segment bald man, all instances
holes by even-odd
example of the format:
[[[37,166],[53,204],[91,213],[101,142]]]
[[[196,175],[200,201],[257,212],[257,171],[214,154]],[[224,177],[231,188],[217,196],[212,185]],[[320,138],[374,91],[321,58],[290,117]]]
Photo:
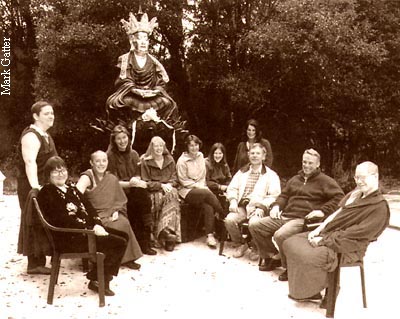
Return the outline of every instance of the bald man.
[[[333,271],[337,263],[337,253],[342,253],[342,259],[346,262],[353,262],[362,260],[369,243],[376,240],[389,223],[390,213],[388,204],[379,190],[379,175],[377,165],[371,162],[363,162],[357,166],[354,177],[357,187],[345,196],[339,204],[339,208],[331,215],[316,229],[308,233],[303,233],[292,236],[283,243],[283,247],[287,259],[289,286],[289,297],[299,301],[322,299],[320,291],[327,287],[327,278],[328,272]]]

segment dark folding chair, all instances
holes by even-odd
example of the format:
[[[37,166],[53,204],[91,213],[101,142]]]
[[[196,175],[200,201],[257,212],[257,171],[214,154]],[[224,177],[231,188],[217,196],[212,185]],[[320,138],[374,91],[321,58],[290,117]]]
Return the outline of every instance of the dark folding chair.
[[[57,285],[61,259],[87,258],[97,265],[97,273],[99,285],[99,306],[102,307],[105,305],[105,297],[104,292],[105,288],[104,277],[104,260],[105,256],[102,252],[97,252],[95,235],[93,230],[65,228],[55,227],[47,222],[42,213],[36,198],[33,198],[34,204],[41,222],[44,228],[53,251],[51,275],[49,285],[47,300],[48,305],[53,303],[54,291],[56,283]],[[79,252],[63,253],[57,250],[55,243],[53,232],[62,232],[86,234],[88,239],[88,252]]]
[[[363,260],[349,264],[343,263],[342,258],[342,254],[338,252],[338,258],[339,264],[333,272],[328,273],[328,284],[326,300],[327,304],[326,315],[327,318],[334,318],[334,316],[336,301],[340,286],[340,271],[341,267],[356,267],[358,266],[360,270],[361,284],[363,303],[363,307],[367,309],[366,290],[365,284],[364,265]]]

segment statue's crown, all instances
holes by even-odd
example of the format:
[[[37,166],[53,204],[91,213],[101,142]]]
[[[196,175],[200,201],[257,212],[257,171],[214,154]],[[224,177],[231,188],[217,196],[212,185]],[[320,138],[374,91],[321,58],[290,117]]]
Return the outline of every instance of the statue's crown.
[[[121,23],[123,24],[123,27],[128,35],[131,35],[136,33],[137,32],[145,32],[149,34],[150,36],[153,31],[153,29],[159,25],[156,21],[157,19],[158,18],[154,17],[149,21],[146,13],[143,14],[139,22],[132,12],[129,15],[129,21],[127,21],[123,19],[121,19]]]

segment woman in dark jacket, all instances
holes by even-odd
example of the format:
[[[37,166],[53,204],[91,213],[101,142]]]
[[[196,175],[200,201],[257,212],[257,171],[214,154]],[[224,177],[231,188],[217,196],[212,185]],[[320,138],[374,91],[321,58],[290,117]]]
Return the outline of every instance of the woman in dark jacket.
[[[84,205],[82,196],[75,186],[66,184],[68,177],[68,173],[65,162],[59,156],[53,156],[46,163],[44,173],[49,182],[39,191],[38,198],[38,202],[45,218],[51,225],[64,228],[94,229],[96,237],[97,250],[105,254],[104,266],[105,280],[105,294],[112,297],[114,293],[109,287],[109,283],[118,272],[122,258],[126,249],[128,235],[123,232],[108,228],[102,226],[100,219],[90,207]],[[87,238],[84,234],[76,233],[54,233],[55,243],[58,250],[64,253],[73,252],[84,252],[88,250],[88,242]],[[97,268],[93,266],[93,269],[87,273],[87,278],[90,280],[88,288],[94,291],[98,292]]]
[[[205,161],[206,165],[206,182],[209,189],[216,195],[225,211],[226,213],[228,208],[227,201],[225,196],[225,192],[232,177],[227,163],[226,156],[226,149],[222,143],[214,143],[211,148],[208,157]]]
[[[175,243],[181,241],[180,216],[180,211],[179,196],[176,187],[178,185],[175,162],[173,158],[166,147],[165,141],[159,135],[152,138],[147,150],[141,160],[141,179],[146,182],[152,203],[153,220],[155,225],[153,233],[160,243],[164,245],[165,249],[169,251],[173,251]]]

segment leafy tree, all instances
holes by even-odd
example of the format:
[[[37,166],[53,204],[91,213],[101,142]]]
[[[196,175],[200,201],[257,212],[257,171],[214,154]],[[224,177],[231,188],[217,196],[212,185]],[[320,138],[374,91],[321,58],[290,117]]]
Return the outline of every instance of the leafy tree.
[[[11,45],[11,63],[9,67],[11,76],[11,95],[1,95],[2,101],[0,111],[0,129],[2,133],[0,136],[0,144],[2,145],[0,153],[0,161],[4,161],[14,149],[14,147],[26,122],[30,122],[31,116],[29,111],[33,100],[31,84],[33,80],[33,69],[35,65],[34,52],[36,45],[33,18],[31,12],[31,0],[18,1],[11,0],[9,1],[0,1],[0,12],[2,20],[0,26],[1,39],[9,38]]]
[[[255,103],[249,107],[254,115],[267,121],[278,155],[277,160],[288,165],[279,167],[285,170],[295,168],[300,156],[294,157],[289,155],[294,153],[300,155],[303,149],[312,145],[321,151],[327,170],[338,169],[335,165],[340,161],[340,172],[347,171],[358,159],[365,158],[374,159],[373,149],[376,145],[372,131],[382,131],[382,121],[375,116],[387,107],[379,97],[382,87],[375,79],[374,75],[382,72],[382,68],[389,58],[387,47],[382,41],[376,41],[376,31],[368,19],[360,19],[358,12],[360,5],[355,1],[294,1],[288,0],[279,2],[272,17],[264,23],[260,23],[243,38],[242,45],[248,49],[247,63],[244,67],[244,72],[233,77],[229,83],[247,83],[248,90],[231,90],[230,94],[238,106],[238,113],[243,112],[242,104],[246,99]],[[279,133],[279,140],[274,137],[272,129]],[[257,94],[249,88],[254,88],[261,94]]]
[[[193,130],[205,139],[208,145],[218,140],[224,142],[228,147],[228,158],[232,162],[237,143],[240,137],[247,114],[235,114],[235,96],[242,96],[242,91],[246,91],[247,83],[238,79],[237,75],[243,72],[247,48],[240,46],[241,40],[253,26],[256,18],[264,18],[271,13],[276,1],[268,1],[248,0],[242,1],[232,0],[213,1],[199,1],[192,8],[193,28],[190,39],[190,44],[187,51],[188,69],[192,91],[189,111]],[[247,105],[251,108],[249,101],[240,99],[240,103]],[[207,124],[207,135],[204,131],[204,124]],[[232,91],[236,92],[232,96]]]

